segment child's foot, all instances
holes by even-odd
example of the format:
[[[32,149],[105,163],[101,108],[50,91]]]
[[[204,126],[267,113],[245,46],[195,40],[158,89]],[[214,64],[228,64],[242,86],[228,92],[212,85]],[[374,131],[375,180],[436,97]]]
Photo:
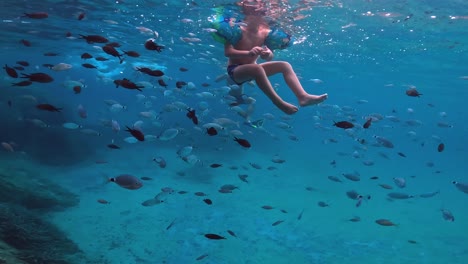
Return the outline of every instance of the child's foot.
[[[319,95],[312,95],[308,94],[302,98],[299,99],[299,103],[301,107],[308,106],[318,104],[322,102],[328,98],[328,94],[326,92],[325,94]]]
[[[289,115],[291,115],[297,112],[298,110],[298,108],[296,106],[286,102],[282,101],[278,103],[275,103],[276,106],[285,113]]]

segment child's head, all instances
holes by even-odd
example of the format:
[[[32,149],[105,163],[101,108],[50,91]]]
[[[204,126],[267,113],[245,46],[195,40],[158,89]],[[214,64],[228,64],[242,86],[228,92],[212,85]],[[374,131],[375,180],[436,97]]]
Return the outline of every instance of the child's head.
[[[266,7],[265,9],[264,3],[258,1],[252,0],[245,0],[240,3],[241,5],[242,11],[245,15],[258,16],[265,16],[266,12]]]

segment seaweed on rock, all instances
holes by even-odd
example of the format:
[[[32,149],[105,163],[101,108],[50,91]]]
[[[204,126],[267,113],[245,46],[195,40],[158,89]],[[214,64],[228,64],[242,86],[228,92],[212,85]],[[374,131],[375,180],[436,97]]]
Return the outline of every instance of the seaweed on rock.
[[[41,263],[56,264],[81,263],[78,261],[73,261],[76,257],[81,256],[80,260],[84,260],[80,250],[74,242],[67,238],[65,234],[55,226],[44,220],[34,213],[28,210],[18,206],[4,203],[0,203],[0,239],[13,248],[17,250],[16,257],[24,263]]]

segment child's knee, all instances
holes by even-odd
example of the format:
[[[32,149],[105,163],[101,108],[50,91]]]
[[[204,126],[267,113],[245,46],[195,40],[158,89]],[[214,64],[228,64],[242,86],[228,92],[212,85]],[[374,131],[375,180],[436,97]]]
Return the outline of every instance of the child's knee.
[[[289,62],[283,61],[281,63],[281,69],[282,67],[283,71],[287,72],[285,71],[291,71],[293,70],[292,66]]]
[[[258,77],[259,76],[264,75],[266,74],[264,68],[261,66],[257,64],[255,64],[255,66],[250,69],[251,74]]]

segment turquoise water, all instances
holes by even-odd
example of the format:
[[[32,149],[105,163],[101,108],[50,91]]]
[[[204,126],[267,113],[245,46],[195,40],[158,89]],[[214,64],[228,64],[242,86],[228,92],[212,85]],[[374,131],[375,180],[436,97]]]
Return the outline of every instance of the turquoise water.
[[[236,10],[231,1],[6,1],[0,4],[2,65],[19,66],[18,61],[29,62],[19,73],[48,73],[54,81],[21,87],[10,85],[26,79],[10,77],[4,69],[1,74],[0,117],[4,125],[0,131],[2,172],[10,179],[21,178],[33,183],[48,180],[39,187],[47,192],[49,185],[56,184],[78,196],[80,202],[61,210],[26,210],[57,228],[82,251],[71,256],[58,254],[32,263],[377,263],[465,263],[468,258],[467,195],[451,182],[468,183],[466,172],[467,140],[466,105],[468,78],[468,4],[461,0],[439,1],[330,1],[314,3],[310,1],[280,1],[283,12],[278,24],[293,33],[296,43],[288,49],[275,51],[275,60],[286,60],[293,66],[307,91],[316,94],[328,93],[329,98],[321,105],[302,108],[295,115],[287,116],[275,108],[254,83],[244,85],[244,92],[257,100],[250,120],[264,120],[263,128],[250,127],[230,104],[224,79],[226,62],[222,45],[211,38],[209,18],[217,7]],[[101,35],[121,45],[117,50],[139,52],[139,57],[123,56],[123,61],[103,52],[101,43],[88,44],[80,35]],[[143,188],[129,190],[107,180],[123,174],[152,178],[142,181]],[[234,123],[210,137],[203,126],[217,118],[227,118]],[[285,100],[297,103],[280,76],[272,76],[271,81]],[[145,135],[145,142],[137,142],[124,128],[132,125],[142,120],[141,130]],[[143,86],[142,91],[116,88],[114,80],[129,79]],[[153,77],[137,72],[134,67],[147,67],[164,72],[163,77]],[[150,37],[165,48],[160,52],[145,49],[144,44]],[[186,106],[195,109],[200,122],[196,126],[187,116]],[[21,14],[47,11],[48,18],[34,20]],[[40,111],[37,104],[49,104],[63,109],[59,112]],[[345,194],[353,190],[364,197],[360,206]],[[71,64],[71,69],[56,71],[42,65]],[[178,134],[173,139],[163,140],[162,135],[167,129],[176,129]],[[248,140],[253,147],[245,149],[234,141],[234,136]],[[352,122],[356,127],[344,130],[333,125],[340,121]],[[393,199],[387,194],[397,191],[413,197],[407,199]],[[186,146],[193,147],[190,160],[177,152]],[[218,190],[225,184],[236,185],[232,193],[222,193]],[[22,251],[2,234],[1,238],[14,249],[13,256]],[[14,208],[21,206],[2,197],[2,206]],[[405,94],[410,87],[418,90],[421,97],[411,97]],[[383,226],[376,223],[377,219],[387,219],[396,225]],[[444,220],[443,211],[453,213],[455,221]],[[204,234],[218,234],[226,239],[210,240]],[[406,186],[400,189],[393,179],[405,179]],[[87,111],[87,118],[79,117],[79,104]],[[112,131],[112,119],[120,124],[120,132]],[[359,175],[359,181],[348,180],[343,174]],[[168,163],[163,169],[154,158],[162,158]],[[9,260],[1,254],[0,263],[22,263]],[[384,147],[381,138],[391,141],[393,148]],[[373,121],[368,129],[361,127],[370,117]],[[191,83],[176,89],[176,81]],[[83,60],[80,55],[90,53],[94,58]],[[336,176],[341,182],[331,181],[328,176]],[[168,84],[166,88],[157,83],[159,79]],[[91,64],[97,68],[84,68],[83,63]],[[148,200],[152,201],[151,207],[141,205]],[[384,189],[378,184],[386,184],[393,189]],[[112,142],[121,149],[108,148]],[[248,175],[246,183],[238,175]],[[238,105],[244,112],[249,105]],[[420,194],[435,194],[426,199]],[[95,60],[102,55],[107,61]],[[30,41],[29,47],[20,40]],[[441,143],[446,147],[438,152]]]

